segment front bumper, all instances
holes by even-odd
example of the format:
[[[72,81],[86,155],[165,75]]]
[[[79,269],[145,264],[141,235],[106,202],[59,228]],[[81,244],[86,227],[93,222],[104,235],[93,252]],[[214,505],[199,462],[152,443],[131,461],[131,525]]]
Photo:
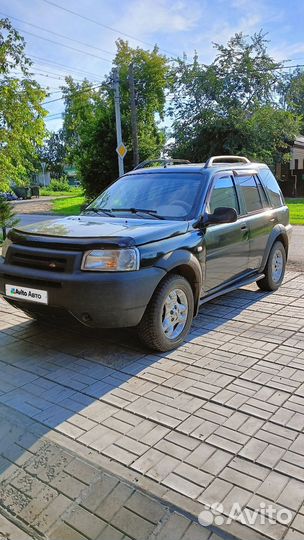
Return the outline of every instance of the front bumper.
[[[52,272],[44,270],[23,267],[6,263],[0,256],[0,294],[11,304],[28,312],[50,314],[56,310],[67,312],[87,326],[105,328],[136,326],[140,321],[155,289],[165,274],[164,270],[153,267],[145,268],[132,272],[93,272],[75,271],[71,273]],[[19,286],[30,287],[48,291],[48,306],[42,305],[26,300],[16,300],[5,296],[5,283]]]

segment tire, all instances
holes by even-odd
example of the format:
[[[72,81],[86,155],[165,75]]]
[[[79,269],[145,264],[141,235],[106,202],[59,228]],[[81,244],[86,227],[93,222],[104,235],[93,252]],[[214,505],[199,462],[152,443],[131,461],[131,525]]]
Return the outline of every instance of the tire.
[[[257,284],[260,289],[264,291],[274,291],[278,289],[282,283],[285,274],[286,262],[286,253],[285,249],[283,245],[280,241],[276,241],[273,245],[270,252],[264,272],[265,277],[257,281]]]
[[[148,347],[154,350],[163,352],[171,350],[177,347],[182,343],[189,332],[193,319],[194,305],[194,301],[192,289],[188,281],[182,276],[173,274],[168,276],[163,279],[156,289],[147,307],[143,317],[138,326],[138,334],[141,341]]]

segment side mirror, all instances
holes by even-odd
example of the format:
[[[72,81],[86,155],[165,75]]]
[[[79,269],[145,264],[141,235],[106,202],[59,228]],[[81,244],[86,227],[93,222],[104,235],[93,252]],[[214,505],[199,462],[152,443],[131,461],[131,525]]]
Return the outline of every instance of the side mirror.
[[[236,221],[237,221],[237,213],[235,209],[234,208],[226,207],[218,207],[214,210],[213,214],[205,214],[203,221],[204,226],[211,224],[217,224],[232,223]]]

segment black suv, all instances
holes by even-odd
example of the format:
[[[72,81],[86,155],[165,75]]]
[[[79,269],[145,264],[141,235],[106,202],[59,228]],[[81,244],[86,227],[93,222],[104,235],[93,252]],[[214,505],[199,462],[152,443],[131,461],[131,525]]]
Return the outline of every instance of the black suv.
[[[137,326],[141,340],[151,348],[161,351],[170,350],[182,343],[201,304],[223,293],[255,281],[261,289],[271,291],[277,289],[283,281],[290,235],[289,212],[275,178],[267,166],[238,156],[218,156],[210,158],[205,164],[177,164],[164,160],[161,167],[139,168],[121,177],[106,189],[81,215],[37,223],[29,226],[17,227],[10,231],[0,259],[0,291],[8,302],[36,318],[55,316],[61,312],[69,313],[85,325],[93,327],[126,327]]]

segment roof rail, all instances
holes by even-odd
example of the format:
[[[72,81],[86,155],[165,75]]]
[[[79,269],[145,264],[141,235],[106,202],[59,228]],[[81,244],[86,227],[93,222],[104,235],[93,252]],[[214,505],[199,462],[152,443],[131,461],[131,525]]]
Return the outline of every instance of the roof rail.
[[[188,160],[184,159],[161,158],[154,158],[156,159],[142,161],[136,166],[135,166],[133,170],[144,168],[151,166],[151,164],[156,163],[162,163],[165,169],[168,165],[181,164],[188,164],[192,163]]]
[[[240,162],[248,164],[250,161],[248,158],[241,156],[225,155],[221,155],[223,156],[213,156],[209,158],[206,162],[204,166],[206,168],[213,166],[213,164],[217,162],[221,163]]]

